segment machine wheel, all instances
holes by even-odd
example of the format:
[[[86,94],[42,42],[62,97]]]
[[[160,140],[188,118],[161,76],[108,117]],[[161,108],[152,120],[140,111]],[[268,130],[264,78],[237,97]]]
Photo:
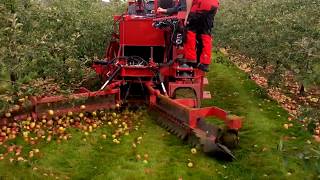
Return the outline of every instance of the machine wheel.
[[[194,108],[200,108],[201,104],[201,102],[199,98],[197,98],[196,92],[191,88],[185,87],[187,88],[177,88],[174,92],[172,96],[173,99],[180,99],[189,98],[196,99],[197,103],[197,106]]]
[[[189,134],[186,139],[187,144],[191,145],[191,146],[196,148],[198,149],[202,149],[202,148],[199,138],[197,137],[193,134]]]
[[[239,140],[238,133],[236,131],[232,130],[227,130],[227,131],[223,133],[219,139],[220,143],[231,149],[233,149],[238,146],[239,142]]]

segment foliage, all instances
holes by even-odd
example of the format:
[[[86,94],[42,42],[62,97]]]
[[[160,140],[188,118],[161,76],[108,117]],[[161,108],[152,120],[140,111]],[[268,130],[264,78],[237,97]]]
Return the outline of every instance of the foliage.
[[[229,46],[239,52],[255,59],[259,65],[274,65],[276,71],[272,80],[279,82],[280,76],[285,70],[289,70],[293,71],[301,82],[310,85],[320,85],[320,24],[319,20],[320,14],[320,1],[310,0],[301,1],[291,0],[259,0],[253,1],[231,0],[221,1],[221,8],[216,19],[216,37],[220,46]]]
[[[112,24],[114,14],[118,14],[123,11],[123,4],[117,2],[106,4],[98,0],[27,0],[23,1],[17,0],[0,0],[0,95],[9,91],[11,94],[20,90],[21,83],[31,83],[32,80],[40,78],[44,80],[49,79],[54,79],[58,83],[63,83],[67,89],[85,79],[89,78],[86,76],[93,75],[87,65],[90,60],[94,58],[103,58],[104,51],[113,29]],[[7,105],[2,95],[0,99],[0,111]],[[33,88],[32,83],[30,88]]]
[[[1,46],[0,53],[0,62],[1,68],[6,70],[10,73],[12,81],[19,80],[23,82],[27,82],[35,78],[54,78],[58,81],[62,81],[66,83],[72,83],[77,82],[83,78],[84,73],[83,68],[89,59],[103,57],[104,50],[112,30],[112,15],[122,9],[114,6],[118,4],[102,4],[101,1],[93,0],[71,0],[67,1],[59,0],[34,1],[30,0],[23,1],[13,0],[3,0],[0,5],[0,21],[2,25],[0,28],[0,42]],[[117,5],[121,8],[121,3]]]

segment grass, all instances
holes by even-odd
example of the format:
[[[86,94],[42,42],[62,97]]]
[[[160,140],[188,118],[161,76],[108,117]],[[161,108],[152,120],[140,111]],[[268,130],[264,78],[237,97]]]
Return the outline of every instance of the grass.
[[[53,179],[57,177],[61,179],[68,177],[72,179],[175,179],[181,177],[185,179],[315,179],[320,177],[320,166],[311,148],[317,149],[315,144],[310,144],[306,142],[311,136],[301,128],[297,122],[290,130],[283,129],[283,123],[287,122],[287,113],[279,107],[277,103],[268,99],[265,92],[248,79],[247,75],[228,63],[222,57],[222,62],[212,64],[210,73],[208,73],[209,83],[208,89],[213,93],[214,99],[202,102],[206,106],[215,105],[245,117],[244,126],[240,134],[240,147],[234,150],[237,160],[233,162],[222,162],[208,157],[201,153],[194,155],[190,154],[190,146],[182,142],[174,136],[169,134],[155,123],[150,115],[146,114],[142,121],[142,125],[139,130],[134,132],[128,136],[124,136],[120,145],[113,144],[107,127],[103,127],[90,134],[86,142],[82,140],[84,136],[82,132],[73,129],[73,138],[67,142],[36,145],[40,148],[40,157],[33,159],[26,163],[11,163],[7,160],[0,161],[0,175],[6,179]],[[148,164],[136,160],[137,153],[142,156],[147,153],[149,158]],[[131,145],[138,136],[142,136],[142,141],[135,150]],[[188,158],[195,163],[194,168],[187,168]],[[108,136],[107,140],[103,140],[100,135],[107,132]],[[296,136],[295,140],[285,140],[286,137]],[[38,170],[33,170],[35,166]]]

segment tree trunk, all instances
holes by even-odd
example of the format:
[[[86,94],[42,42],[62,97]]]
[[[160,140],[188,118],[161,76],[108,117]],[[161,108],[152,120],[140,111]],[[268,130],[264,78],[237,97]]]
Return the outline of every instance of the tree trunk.
[[[303,96],[304,94],[305,96],[305,89],[303,84],[302,83],[299,89],[299,95]]]

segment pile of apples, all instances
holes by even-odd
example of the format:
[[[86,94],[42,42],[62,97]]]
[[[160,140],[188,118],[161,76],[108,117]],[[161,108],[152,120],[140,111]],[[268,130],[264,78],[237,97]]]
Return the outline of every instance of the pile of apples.
[[[74,128],[81,129],[85,136],[82,141],[86,141],[86,137],[97,128],[103,126],[107,126],[110,136],[106,134],[101,135],[102,139],[108,139],[116,144],[120,144],[122,135],[129,135],[131,131],[138,129],[137,123],[141,118],[144,112],[138,111],[138,112],[126,110],[120,111],[119,109],[120,105],[117,105],[118,108],[113,111],[105,110],[100,110],[92,112],[86,112],[86,108],[84,104],[81,106],[82,112],[78,113],[69,112],[65,115],[61,116],[55,116],[54,110],[48,110],[40,119],[33,119],[31,116],[21,121],[14,121],[10,112],[5,113],[3,118],[0,117],[0,148],[4,149],[6,150],[0,152],[0,160],[6,159],[7,155],[10,161],[26,161],[26,156],[33,158],[39,154],[39,149],[35,148],[38,143],[44,142],[48,143],[54,140],[58,143],[72,138],[72,134],[70,132],[70,128]],[[22,144],[27,144],[33,148],[32,150],[27,153],[29,155],[22,156],[23,145],[16,145],[16,139],[21,139],[25,142]]]
[[[320,143],[320,119],[319,121],[315,123],[315,127],[313,131],[314,134],[313,135],[315,141],[319,143]],[[308,130],[308,124],[313,123],[314,123],[312,119],[310,118],[305,118],[300,121],[302,124],[302,128],[303,126],[305,130]],[[288,129],[294,125],[291,123],[289,124],[285,124],[282,126],[286,129]],[[291,121],[295,119],[293,117],[289,117],[288,120]]]

